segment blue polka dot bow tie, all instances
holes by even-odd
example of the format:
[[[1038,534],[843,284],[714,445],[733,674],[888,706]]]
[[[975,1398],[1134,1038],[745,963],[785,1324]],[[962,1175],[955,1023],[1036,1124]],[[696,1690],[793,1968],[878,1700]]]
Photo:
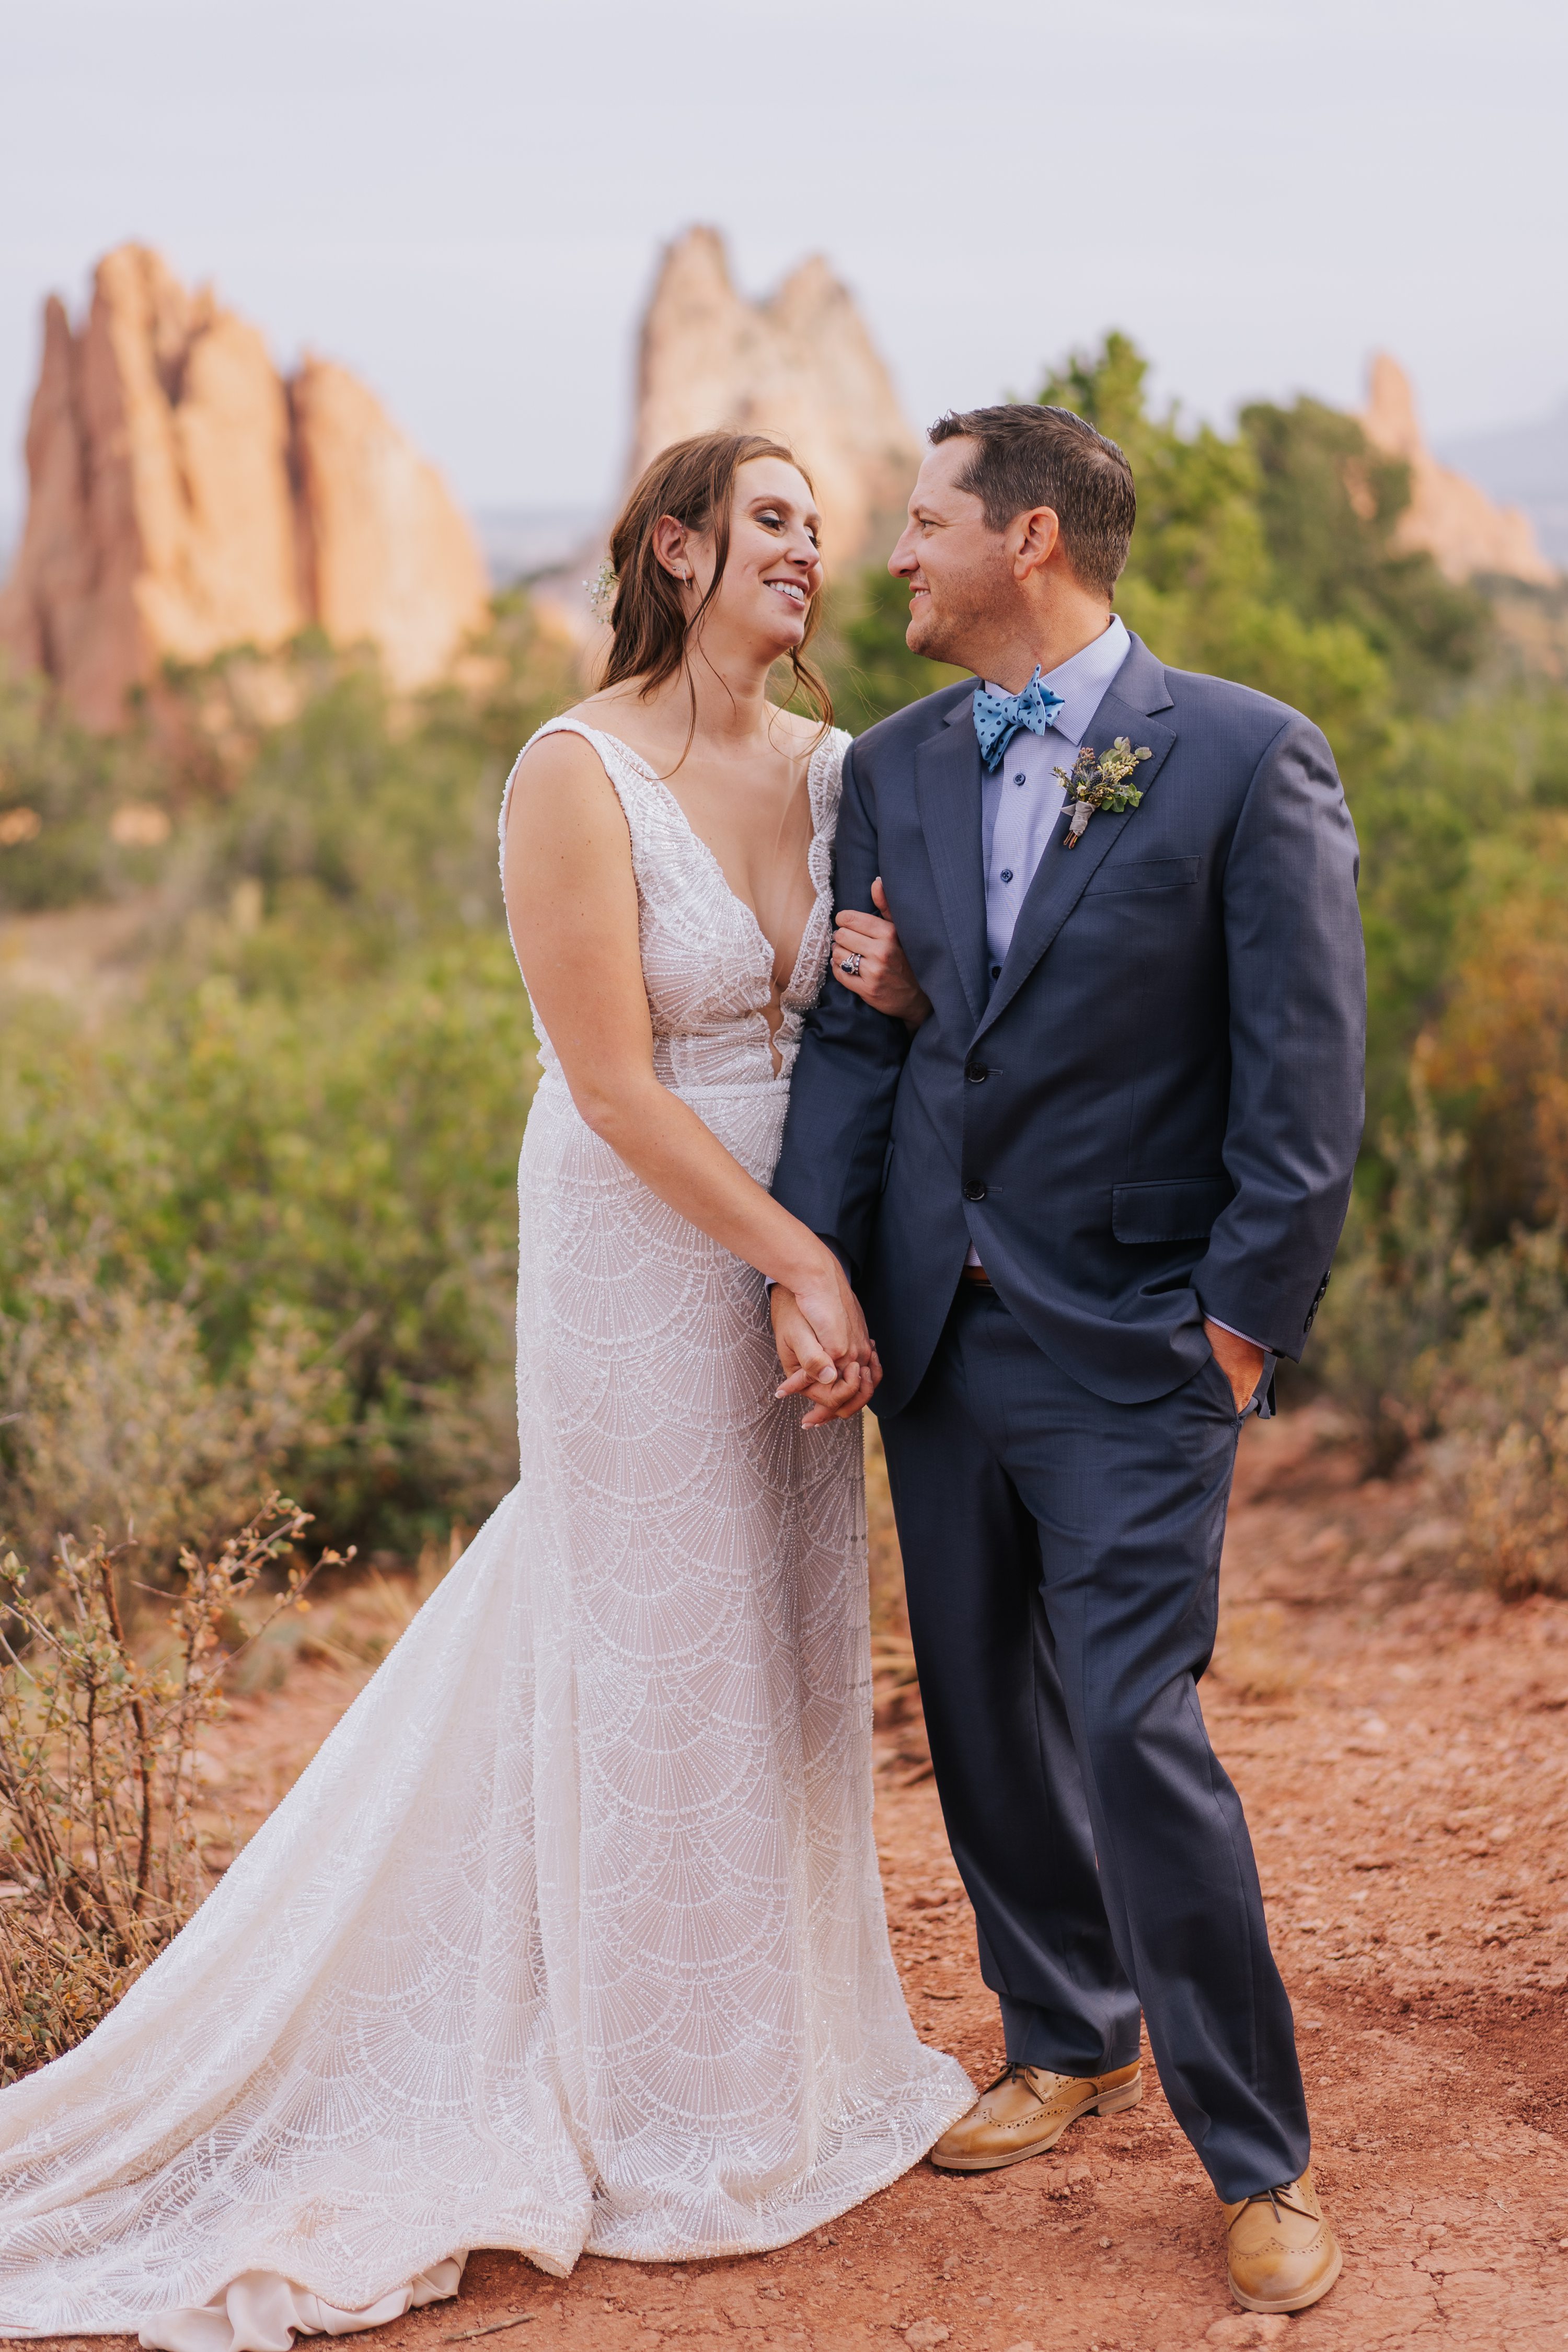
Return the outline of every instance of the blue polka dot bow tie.
[[[1023,728],[1043,738],[1065,699],[1041,685],[1041,670],[1037,664],[1030,680],[1019,695],[994,692],[983,685],[977,688],[973,699],[973,720],[983,764],[989,774],[998,771],[1012,738]]]

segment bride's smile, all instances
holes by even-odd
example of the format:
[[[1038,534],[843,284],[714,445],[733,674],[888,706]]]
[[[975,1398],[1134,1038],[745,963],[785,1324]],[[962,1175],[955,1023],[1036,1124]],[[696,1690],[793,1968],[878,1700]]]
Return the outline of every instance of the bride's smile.
[[[659,555],[680,579],[695,650],[701,661],[720,667],[752,647],[770,662],[804,645],[824,581],[819,516],[805,479],[794,464],[776,457],[757,457],[738,470],[736,496],[721,562],[718,531],[691,532],[665,518],[655,536]]]

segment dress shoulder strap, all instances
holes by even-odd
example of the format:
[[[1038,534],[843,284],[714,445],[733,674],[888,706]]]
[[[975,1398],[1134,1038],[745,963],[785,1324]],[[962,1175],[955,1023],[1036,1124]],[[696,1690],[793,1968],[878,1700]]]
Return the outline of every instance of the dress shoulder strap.
[[[498,825],[500,857],[504,868],[506,833],[511,794],[521,764],[527,752],[546,735],[562,732],[573,732],[586,740],[598,755],[631,826],[635,842],[637,831],[634,811],[648,783],[657,784],[657,778],[620,740],[570,716],[550,719],[538,729],[520,751],[505,782],[499,814]]]
[[[843,761],[853,739],[847,730],[836,728],[828,730],[813,750],[808,768],[807,785],[813,821],[814,837],[832,845],[835,837],[841,789]]]

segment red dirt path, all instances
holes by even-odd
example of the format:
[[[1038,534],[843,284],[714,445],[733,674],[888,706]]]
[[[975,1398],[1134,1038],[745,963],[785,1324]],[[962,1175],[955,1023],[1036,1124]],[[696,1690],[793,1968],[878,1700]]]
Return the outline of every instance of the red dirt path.
[[[667,2337],[700,2352],[1178,2352],[1289,2341],[1304,2352],[1431,2346],[1450,2352],[1568,2352],[1568,1604],[1536,1601],[1508,1610],[1440,1574],[1447,1535],[1428,1473],[1363,1486],[1326,1416],[1309,1412],[1247,1433],[1227,1548],[1221,1648],[1203,1696],[1217,1748],[1244,1793],[1258,1851],[1276,1948],[1293,1996],[1315,2121],[1317,2177],[1347,2249],[1343,2278],[1324,2305],[1295,2319],[1250,2320],[1229,2304],[1215,2198],[1153,2082],[1137,2111],[1077,2126],[1052,2157],[985,2179],[945,2179],[923,2166],[828,2230],[775,2255],[668,2267],[584,2260],[569,2282],[550,2282],[513,2255],[476,2254],[458,2298],[379,2332],[390,2352],[423,2352],[504,2321],[483,2352],[655,2352]],[[944,1843],[917,1711],[889,1685],[879,1715],[879,1834],[893,1939],[919,2030],[987,2080],[1000,2056],[994,2003],[978,1979],[972,1920]],[[214,1745],[224,1800],[243,1818],[267,1810],[351,1696],[354,1681],[325,1665],[304,1665],[276,1696],[242,1702]]]

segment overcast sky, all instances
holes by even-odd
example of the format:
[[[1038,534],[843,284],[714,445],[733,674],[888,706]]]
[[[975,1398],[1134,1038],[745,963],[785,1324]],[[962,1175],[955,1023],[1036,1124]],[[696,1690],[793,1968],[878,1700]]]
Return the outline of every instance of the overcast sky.
[[[625,461],[634,328],[663,241],[697,219],[723,228],[743,288],[760,293],[810,249],[825,250],[858,295],[912,415],[1035,389],[1044,362],[1119,324],[1154,359],[1162,390],[1217,420],[1250,394],[1356,401],[1368,352],[1384,345],[1409,366],[1435,436],[1535,416],[1568,392],[1563,93],[1568,85],[1568,8],[1552,0],[0,0],[0,429],[19,450],[47,290],[81,306],[94,257],[125,237],[144,238],[260,325],[285,364],[308,346],[357,368],[471,503],[572,504],[607,498]],[[19,503],[14,460],[0,507]]]

